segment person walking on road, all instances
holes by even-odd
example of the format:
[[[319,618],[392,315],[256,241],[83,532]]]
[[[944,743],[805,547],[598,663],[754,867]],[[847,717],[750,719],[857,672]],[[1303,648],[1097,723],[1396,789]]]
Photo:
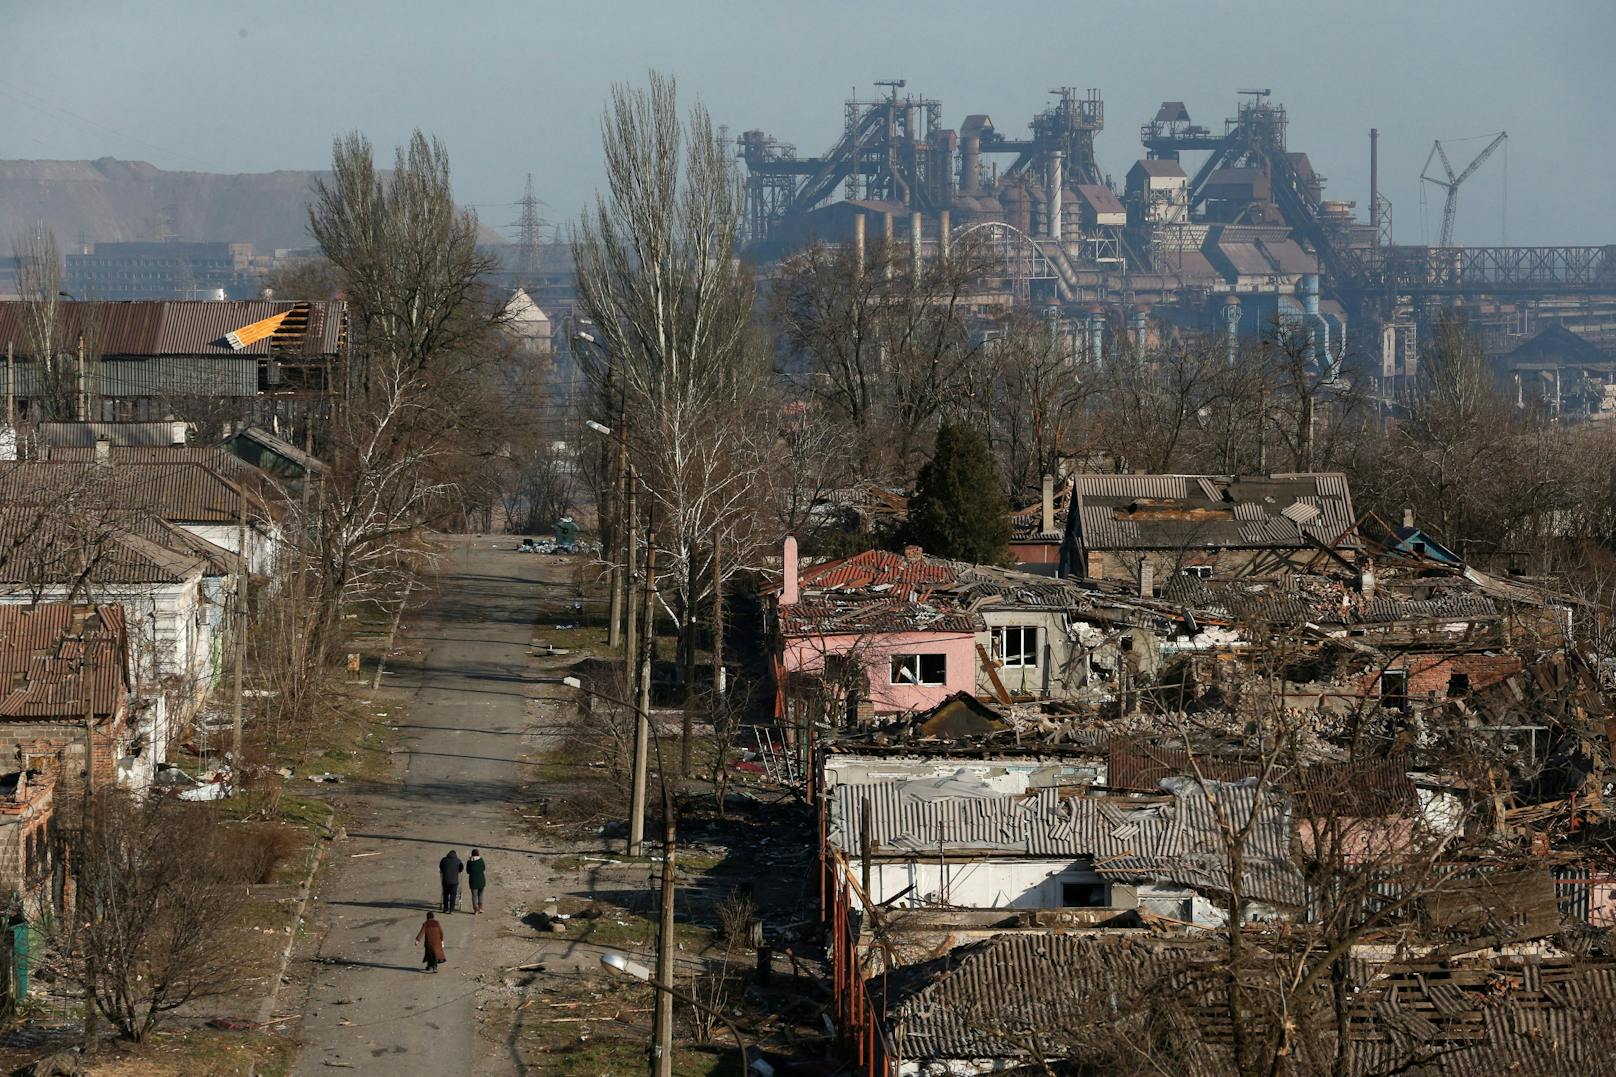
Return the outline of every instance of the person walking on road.
[[[439,862],[440,880],[442,888],[442,911],[447,913],[457,910],[460,882],[459,877],[464,868],[456,852],[451,849]]]
[[[415,942],[424,942],[424,950],[423,959],[426,972],[437,973],[439,964],[446,960],[444,946],[444,937],[441,923],[437,920],[432,912],[428,911],[424,922],[415,938]]]
[[[486,884],[486,863],[477,849],[473,849],[465,866],[468,885],[470,892],[473,914],[480,914],[483,910],[483,894]]]

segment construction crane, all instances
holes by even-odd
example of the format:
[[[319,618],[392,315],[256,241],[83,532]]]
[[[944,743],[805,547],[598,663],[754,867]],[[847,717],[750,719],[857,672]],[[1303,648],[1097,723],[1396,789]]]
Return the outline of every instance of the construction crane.
[[[1441,140],[1436,140],[1422,170],[1421,180],[1445,188],[1446,194],[1439,244],[1442,248],[1451,246],[1457,203],[1457,196],[1460,185],[1480,167],[1508,137],[1507,132],[1499,132],[1479,154],[1456,176]],[[1434,159],[1439,159],[1446,175],[1445,179],[1430,175],[1429,170]]]

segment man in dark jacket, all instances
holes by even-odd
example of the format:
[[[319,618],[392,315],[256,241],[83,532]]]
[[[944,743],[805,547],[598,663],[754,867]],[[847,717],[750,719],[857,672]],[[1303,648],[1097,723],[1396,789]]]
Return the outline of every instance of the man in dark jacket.
[[[459,877],[464,868],[456,852],[451,849],[439,862],[440,880],[442,888],[442,911],[446,913],[455,911],[458,903],[459,885]]]
[[[482,913],[483,901],[483,894],[486,884],[486,863],[477,849],[473,849],[465,866],[472,904],[472,913],[477,914]]]

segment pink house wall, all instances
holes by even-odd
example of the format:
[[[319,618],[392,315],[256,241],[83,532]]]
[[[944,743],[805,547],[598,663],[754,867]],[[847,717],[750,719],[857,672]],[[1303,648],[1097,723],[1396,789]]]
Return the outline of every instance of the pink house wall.
[[[976,683],[976,636],[971,633],[943,633],[918,631],[878,635],[833,635],[817,637],[795,637],[786,639],[782,661],[785,672],[823,673],[826,656],[858,653],[869,683],[874,710],[880,714],[929,709],[957,691],[974,692]],[[946,684],[932,685],[891,684],[890,661],[894,654],[946,654]]]

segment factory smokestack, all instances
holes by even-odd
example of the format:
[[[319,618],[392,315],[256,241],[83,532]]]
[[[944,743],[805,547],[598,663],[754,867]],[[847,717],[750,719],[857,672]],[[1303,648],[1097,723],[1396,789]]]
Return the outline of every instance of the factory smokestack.
[[[949,235],[951,220],[950,211],[945,209],[940,212],[938,218],[938,249],[940,262],[946,262],[949,254]]]
[[[1378,191],[1378,128],[1370,128],[1370,191],[1369,195],[1370,205],[1370,222],[1373,233],[1373,244],[1378,246],[1380,242],[1380,211]]]
[[[1059,242],[1062,236],[1063,151],[1056,150],[1051,153],[1049,167],[1048,213],[1049,217],[1048,228],[1049,238]]]
[[[855,257],[855,271],[858,275],[862,276],[866,258],[866,219],[864,213],[860,212],[854,215],[853,226],[853,238]]]

